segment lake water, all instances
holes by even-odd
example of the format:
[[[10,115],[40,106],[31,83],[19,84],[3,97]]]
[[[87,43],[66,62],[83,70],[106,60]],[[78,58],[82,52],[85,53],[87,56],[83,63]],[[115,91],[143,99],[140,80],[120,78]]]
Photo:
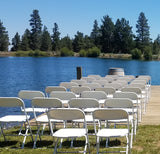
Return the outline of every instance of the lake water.
[[[0,60],[0,97],[11,96],[16,97],[20,90],[39,90],[44,92],[46,86],[57,86],[60,82],[69,81],[76,78],[76,67],[82,67],[82,76],[86,76],[90,74],[98,74],[102,76],[107,75],[110,67],[119,67],[124,69],[126,75],[150,75],[152,79],[152,85],[160,85],[160,61],[145,61],[127,60],[107,59],[91,58],[69,57],[44,57],[40,58],[32,57],[2,57]],[[2,115],[2,111],[0,111],[0,116]]]
[[[91,58],[69,57],[44,57],[40,58],[28,57],[5,57],[0,59],[0,96],[17,96],[18,92],[23,89],[34,90],[39,90],[44,92],[45,86],[57,86],[61,82],[65,81],[69,81],[72,79],[76,79],[76,67],[82,67],[82,76],[86,76],[90,74],[98,74],[102,76],[107,75],[110,67],[120,67],[124,69],[126,75],[150,75],[152,79],[152,85],[160,85],[160,61],[145,61],[127,60],[107,59]]]

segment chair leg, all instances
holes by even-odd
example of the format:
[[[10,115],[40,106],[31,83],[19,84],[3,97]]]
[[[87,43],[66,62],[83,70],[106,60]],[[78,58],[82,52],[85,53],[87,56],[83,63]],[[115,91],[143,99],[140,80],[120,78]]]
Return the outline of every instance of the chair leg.
[[[0,134],[2,134],[5,142],[7,141],[5,135],[3,131],[3,126],[0,126],[1,130]]]
[[[100,139],[101,138],[97,137],[97,144],[96,142],[97,150],[97,154],[99,154],[99,149],[100,143]]]
[[[130,143],[129,138],[129,134],[127,134],[126,137],[127,143],[126,150],[126,154],[128,154],[128,151],[130,151]]]
[[[46,124],[43,124],[43,126],[42,130],[41,135],[43,135],[45,127],[46,127]]]
[[[88,147],[89,154],[90,154],[90,146],[89,142],[88,135],[85,136],[85,141],[84,154],[88,153],[87,152],[87,145]]]
[[[57,146],[59,139],[58,137],[55,143],[55,146],[53,154],[56,154],[57,152]]]
[[[28,132],[29,128],[27,126],[26,132],[25,132],[23,141],[22,145],[22,149],[24,149],[24,146]]]
[[[40,133],[39,135],[40,130],[40,126],[38,126],[38,128],[34,142],[33,149],[36,148],[36,144],[38,136],[38,134],[41,141]]]

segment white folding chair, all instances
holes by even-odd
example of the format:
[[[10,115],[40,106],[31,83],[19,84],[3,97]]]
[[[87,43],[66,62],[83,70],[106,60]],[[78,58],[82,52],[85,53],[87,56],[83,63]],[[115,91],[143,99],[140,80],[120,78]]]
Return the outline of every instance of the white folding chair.
[[[87,76],[90,77],[97,79],[95,80],[100,80],[101,78],[101,76],[99,75],[94,74],[91,74]]]
[[[98,100],[101,107],[104,103],[105,99],[107,99],[107,96],[105,92],[103,91],[83,91],[81,94],[81,98],[94,98]]]
[[[101,85],[101,87],[105,87],[103,86],[108,83],[108,81],[104,79],[98,79],[100,80],[96,80],[91,83],[97,83]]]
[[[107,87],[109,88],[105,87],[99,87],[101,88],[96,88],[95,91],[103,91],[107,94],[107,98],[113,98],[113,94],[117,91],[112,87]]]
[[[69,103],[69,107],[72,108],[77,108],[81,109],[85,112],[86,120],[87,123],[93,123],[93,120],[92,113],[95,109],[99,108],[99,104],[98,100],[97,100],[93,98],[74,98],[70,100]],[[74,122],[84,122],[81,120],[77,120]]]
[[[119,90],[124,86],[120,83],[107,83],[103,86],[109,88],[111,87],[115,89],[117,92]]]
[[[106,108],[111,108],[122,109],[126,111],[129,115],[129,123],[131,126],[131,134],[130,132],[131,136],[130,144],[131,148],[132,146],[133,137],[136,137],[132,135],[135,135],[134,131],[136,130],[135,128],[137,124],[135,121],[134,117],[135,113],[134,110],[134,106],[132,100],[127,98],[112,98],[114,99],[109,99],[104,102],[106,103],[104,103]],[[126,123],[126,119],[122,119],[120,120],[108,121],[116,124],[115,125],[117,124],[115,123]]]
[[[4,138],[5,141],[7,141],[6,136],[13,136],[13,134],[7,135],[4,132],[4,128],[6,124],[8,124],[10,125],[14,123],[15,124],[21,124],[20,130],[18,134],[20,136],[24,136],[23,142],[22,144],[22,148],[24,148],[24,146],[26,139],[27,136],[31,136],[33,142],[33,139],[32,132],[29,121],[30,116],[27,115],[25,110],[25,106],[23,100],[19,98],[15,97],[0,97],[0,107],[9,108],[14,108],[13,112],[15,113],[9,114],[0,118],[0,129],[1,129],[0,133]],[[23,126],[25,126],[25,133],[22,133]],[[21,112],[21,108],[23,108],[23,112]],[[28,134],[28,131],[30,131],[30,134]]]
[[[81,80],[76,79],[78,80],[74,79],[70,81],[73,82],[74,82],[78,84],[78,86],[82,86],[84,84],[88,82],[85,80],[79,79]]]
[[[81,97],[81,93],[84,91],[91,91],[91,88],[87,87],[88,86],[84,86],[76,87],[78,86],[74,86],[71,88],[71,92],[75,93],[77,97]]]
[[[34,116],[37,126],[37,131],[36,136],[34,142],[33,148],[36,148],[37,137],[39,136],[41,142],[41,134],[42,136],[46,125],[49,124],[49,121],[47,116],[46,113],[49,109],[54,108],[62,108],[62,103],[60,99],[56,98],[48,98],[36,97],[32,99],[32,102],[31,102],[34,114]],[[45,108],[46,110],[44,113],[43,111],[41,115],[37,115],[37,111],[36,113],[35,110],[37,107],[40,108]],[[52,120],[52,123],[55,124],[61,122],[61,123],[64,121],[57,120],[56,119]],[[42,131],[40,134],[40,130],[41,126],[43,126]]]
[[[74,82],[62,82],[58,85],[61,86],[62,86],[66,88],[68,92],[69,90],[70,92],[71,87],[74,86],[79,86],[78,83]]]
[[[134,110],[135,114],[136,112],[136,117],[137,127],[138,129],[138,121],[142,122],[141,121],[141,101],[139,99],[137,94],[133,92],[118,92],[113,94],[113,98],[127,98],[131,99],[135,107]]]
[[[66,91],[68,90],[64,87],[60,86],[47,86],[45,89],[46,96],[49,97],[49,94],[53,91]]]
[[[98,83],[86,83],[82,85],[85,86],[90,87],[92,91],[96,89],[96,88],[103,87]]]
[[[90,83],[94,81],[95,80],[97,80],[93,77],[83,77],[80,79],[85,80],[88,82],[86,83]]]
[[[142,93],[142,89],[141,89],[138,87],[125,87],[121,89],[121,92],[133,92],[137,94],[139,99],[141,103],[140,102],[141,106],[141,117],[139,118],[142,118],[142,108],[144,109],[144,113],[145,111],[146,104],[145,99],[146,98]],[[142,106],[143,103],[143,107]]]
[[[87,153],[87,147],[89,148],[88,151],[90,154],[90,149],[88,136],[88,132],[86,122],[85,115],[83,111],[79,109],[65,108],[63,109],[52,109],[48,111],[48,118],[50,123],[51,133],[53,137],[54,138],[52,139],[57,138],[56,142],[55,143],[54,154],[58,153],[58,151],[57,147],[59,139],[63,139],[61,138],[67,139],[71,139],[76,138],[85,137],[85,146],[83,152],[85,154]],[[64,120],[66,123],[71,121],[80,119],[84,119],[84,125],[82,127],[84,128],[79,128],[75,127],[69,128],[67,127],[67,123],[65,128],[61,128],[55,132],[53,132],[52,125],[52,119]],[[80,151],[68,152],[68,150],[66,153],[77,153]],[[62,152],[64,153],[66,152]]]
[[[95,131],[96,135],[96,136],[97,154],[100,153],[113,153],[122,152],[126,152],[126,154],[130,151],[130,147],[129,134],[130,133],[129,128],[129,118],[128,114],[125,110],[119,109],[108,109],[102,108],[104,109],[98,109],[93,112],[94,126]],[[112,138],[118,138],[120,137],[126,137],[126,146],[124,147],[118,147],[120,148],[124,148],[127,150],[123,151],[104,151],[100,151],[100,139],[105,138],[109,139]],[[100,124],[100,126],[97,131],[95,120],[95,119],[97,120],[98,119],[100,123],[104,121],[120,120],[125,119],[127,123],[126,127],[124,128],[120,128],[116,127],[112,128],[102,128]],[[109,145],[108,146],[109,148]],[[117,146],[116,147],[117,149]]]
[[[31,106],[31,100],[35,97],[45,97],[45,94],[43,92],[34,90],[21,90],[20,92],[19,90],[18,97],[20,98],[24,101],[26,109],[25,107],[25,109],[27,113],[33,113],[33,108]],[[43,112],[46,110],[41,108],[37,108],[36,107],[35,112]],[[22,110],[23,112],[23,109]]]
[[[59,91],[53,91],[51,92],[49,97],[56,98],[58,98],[62,101],[63,107],[67,107],[68,105],[69,100],[73,98],[76,98],[76,94],[75,94],[72,92],[65,91],[67,92]]]

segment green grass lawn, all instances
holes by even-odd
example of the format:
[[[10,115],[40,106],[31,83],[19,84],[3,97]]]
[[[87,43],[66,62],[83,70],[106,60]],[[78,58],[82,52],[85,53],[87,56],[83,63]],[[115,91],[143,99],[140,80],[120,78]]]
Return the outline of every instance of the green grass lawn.
[[[33,141],[32,143],[31,137],[27,137],[26,143],[24,149],[20,149],[22,141],[23,141],[23,137],[18,136],[18,137],[11,136],[7,136],[7,142],[4,142],[3,138],[4,137],[0,136],[0,153],[3,154],[9,153],[16,154],[29,154],[27,153],[33,154],[31,153],[38,154],[49,153],[53,153],[54,143],[53,138],[50,136],[42,136],[42,141],[38,140],[37,145],[38,149],[32,149],[33,145]],[[145,125],[147,126],[139,126],[139,129],[136,136],[136,140],[133,143],[133,147],[131,150],[132,154],[160,154],[160,126],[155,125],[151,126],[149,125]],[[90,147],[91,149],[91,154],[96,154],[96,141],[95,136],[89,136]],[[66,141],[63,142],[62,150],[71,151],[76,150],[78,149],[70,149],[70,142],[66,140]],[[118,140],[111,140],[113,141],[109,143],[112,145],[123,145],[125,140],[122,138],[121,140],[117,139]],[[81,138],[81,139],[74,142],[74,146],[78,147],[84,145],[84,138]],[[4,131],[7,133],[17,133],[18,129],[18,127],[7,130]],[[104,144],[105,146],[105,141],[102,141],[102,143],[100,149],[102,150],[106,150]],[[36,131],[36,127],[32,127],[33,132],[35,135]],[[94,129],[90,126],[89,131],[91,131]]]

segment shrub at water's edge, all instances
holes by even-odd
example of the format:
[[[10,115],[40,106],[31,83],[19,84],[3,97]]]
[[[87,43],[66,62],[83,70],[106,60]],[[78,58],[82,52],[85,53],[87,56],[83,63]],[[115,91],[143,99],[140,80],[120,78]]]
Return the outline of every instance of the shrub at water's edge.
[[[73,52],[74,51],[67,49],[69,48],[64,47],[58,51],[43,51],[37,50],[33,51],[33,50],[28,51],[24,51],[6,52],[0,52],[0,57],[8,57],[12,56],[21,57],[58,57],[63,56],[68,57],[66,56],[84,57],[92,57],[105,58],[110,59],[108,58],[117,59],[128,59],[145,60],[160,60],[160,56],[159,54],[153,55],[152,54],[149,47],[144,48],[144,54],[142,54],[141,50],[137,48],[133,49],[131,52],[131,54],[125,54],[119,53],[121,54],[109,53],[102,53],[99,51],[101,50],[96,47],[91,48],[87,50],[82,49],[79,53]]]
[[[131,51],[132,59],[139,59],[137,60],[142,59],[142,54],[140,49],[136,48]]]

